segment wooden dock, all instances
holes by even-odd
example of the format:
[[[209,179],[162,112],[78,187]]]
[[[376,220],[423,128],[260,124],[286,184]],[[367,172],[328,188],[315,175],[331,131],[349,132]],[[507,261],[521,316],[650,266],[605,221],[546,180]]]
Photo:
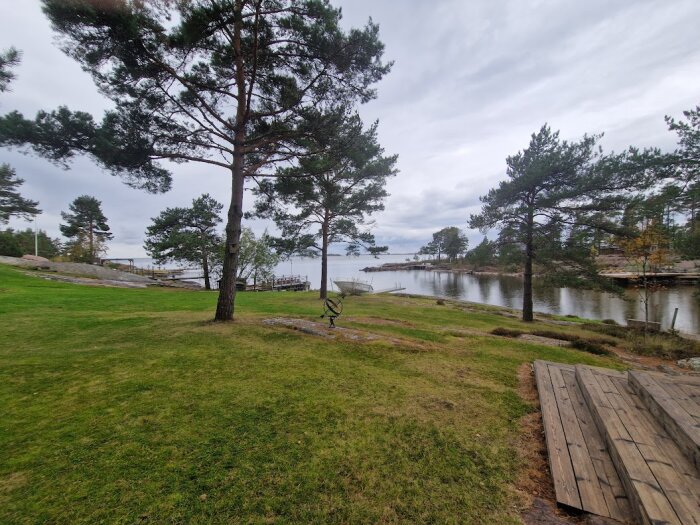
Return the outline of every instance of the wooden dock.
[[[551,469],[557,501],[564,505],[623,522],[646,524],[700,525],[700,378],[689,376],[675,376],[637,371],[626,373],[581,365],[573,366],[537,361],[534,366],[541,406]]]
[[[690,284],[700,282],[700,273],[678,272],[649,272],[644,276],[637,272],[601,272],[600,277],[607,278],[621,285],[638,284],[646,277],[647,281],[652,282]]]
[[[248,285],[247,290],[252,291],[308,291],[310,288],[310,284],[308,278],[297,275],[283,276],[273,276],[270,280],[252,285]]]

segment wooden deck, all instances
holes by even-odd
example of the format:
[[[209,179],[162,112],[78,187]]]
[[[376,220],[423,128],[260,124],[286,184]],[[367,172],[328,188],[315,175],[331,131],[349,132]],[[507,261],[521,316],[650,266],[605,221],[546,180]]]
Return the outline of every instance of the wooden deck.
[[[593,367],[573,366],[537,361],[534,368],[539,392],[550,463],[557,500],[562,504],[623,522],[650,524],[700,525],[700,475],[697,467],[700,456],[700,380],[642,372],[622,373]]]

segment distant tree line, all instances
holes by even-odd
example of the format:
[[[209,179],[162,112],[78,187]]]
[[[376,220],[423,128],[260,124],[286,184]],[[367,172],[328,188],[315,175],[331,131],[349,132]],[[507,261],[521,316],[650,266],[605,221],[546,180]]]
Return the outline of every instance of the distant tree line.
[[[9,228],[0,232],[0,255],[15,257],[20,257],[26,254],[35,254],[35,231],[31,229],[17,230]],[[60,239],[49,237],[45,231],[40,230],[36,232],[37,249],[38,255],[51,259],[61,256],[63,248]]]

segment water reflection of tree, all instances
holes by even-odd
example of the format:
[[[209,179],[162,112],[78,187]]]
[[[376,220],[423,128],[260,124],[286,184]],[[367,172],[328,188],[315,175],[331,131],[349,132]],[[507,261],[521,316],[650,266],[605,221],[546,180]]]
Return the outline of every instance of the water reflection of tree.
[[[560,304],[559,288],[555,288],[549,285],[543,280],[535,280],[533,283],[533,294],[536,303],[544,304],[549,311],[561,313]]]
[[[480,301],[484,303],[491,303],[490,299],[492,286],[493,282],[493,277],[482,276],[480,277],[475,277],[476,282],[479,290]]]
[[[453,273],[439,272],[431,272],[432,277],[431,284],[433,292],[433,295],[442,296],[446,296],[456,298],[462,298],[465,290],[464,284],[462,281],[462,275]]]
[[[520,278],[507,276],[473,276],[440,272],[415,271],[401,274],[404,281],[412,291],[429,295],[446,296],[514,308],[519,308],[522,300],[522,284]],[[635,290],[628,290],[624,298],[597,291],[566,288],[548,288],[537,283],[535,297],[538,311],[551,313],[570,314],[593,319],[611,318],[623,323],[630,318],[638,318],[642,311]],[[686,288],[665,289],[655,295],[654,300],[650,305],[650,319],[668,323],[675,307],[680,308],[677,326],[684,331],[696,333],[700,330],[700,304],[693,295],[693,290]],[[409,284],[412,279],[415,283],[413,289]],[[410,275],[409,283],[406,282],[406,274]]]
[[[498,278],[498,291],[503,299],[503,305],[512,308],[518,308],[522,299],[522,280],[516,277],[510,277],[502,276]]]

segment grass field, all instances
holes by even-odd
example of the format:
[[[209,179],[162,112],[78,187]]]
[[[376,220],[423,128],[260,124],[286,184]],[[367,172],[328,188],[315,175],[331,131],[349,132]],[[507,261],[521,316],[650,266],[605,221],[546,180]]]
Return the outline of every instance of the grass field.
[[[339,324],[380,335],[376,341],[334,341],[260,323],[265,318],[280,316],[317,320],[322,308],[314,293],[238,294],[236,323],[211,324],[216,297],[214,293],[158,289],[143,290],[90,287],[47,281],[0,265],[0,523],[124,523],[519,523],[519,501],[513,486],[521,468],[515,448],[520,418],[531,409],[517,394],[517,368],[535,358],[606,365],[613,361],[577,351],[480,334],[499,326],[522,329],[523,323],[486,308],[470,308],[423,299],[377,296],[348,298]]]

